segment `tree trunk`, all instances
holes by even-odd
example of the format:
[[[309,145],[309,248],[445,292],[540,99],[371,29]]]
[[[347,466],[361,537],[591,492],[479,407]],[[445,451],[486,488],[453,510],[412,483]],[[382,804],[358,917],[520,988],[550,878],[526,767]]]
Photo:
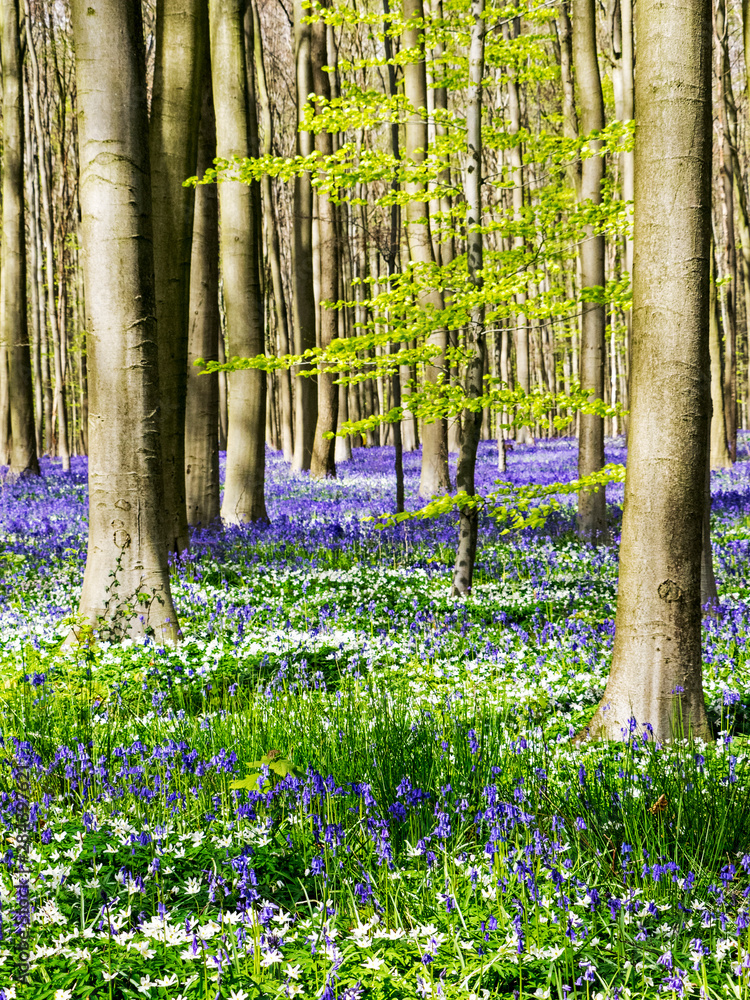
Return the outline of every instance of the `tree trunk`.
[[[252,357],[264,354],[263,312],[259,258],[261,220],[258,214],[259,193],[255,185],[226,179],[219,186],[220,248],[228,342],[227,349],[230,356]],[[224,520],[233,524],[267,519],[264,494],[266,387],[265,371],[241,370],[229,374],[229,417],[225,487],[221,514]],[[220,158],[245,157],[252,155],[250,118],[257,112],[247,93],[243,14],[245,0],[209,0],[212,77],[216,123],[217,154]]]
[[[469,54],[469,82],[466,111],[467,139],[467,161],[465,192],[467,205],[466,228],[468,277],[475,289],[480,292],[483,282],[482,188],[482,137],[481,130],[485,35],[484,18],[484,0],[472,0],[471,11],[473,21]],[[453,573],[451,596],[467,596],[471,591],[477,547],[478,508],[461,507],[459,519],[459,539]],[[472,307],[471,320],[466,333],[466,346],[469,357],[466,366],[466,394],[471,400],[482,396],[486,352],[483,305],[478,303]],[[482,409],[463,412],[462,435],[456,478],[458,490],[470,497],[475,496],[475,467],[482,422]]]
[[[719,90],[718,106],[720,127],[720,135],[718,144],[720,199],[723,221],[722,229],[724,237],[722,251],[727,276],[730,280],[723,290],[726,321],[725,331],[724,374],[724,396],[727,443],[732,461],[736,460],[737,414],[737,394],[736,390],[737,374],[737,264],[735,247],[733,153],[736,148],[736,112],[734,106],[731,83],[731,69],[728,42],[728,27],[724,0],[717,0],[715,16],[717,71]]]
[[[163,495],[158,418],[158,353],[156,336],[146,84],[140,0],[80,0],[73,0],[71,7],[75,43],[80,153],[80,194],[89,353],[89,529],[88,550],[79,613],[107,639],[147,633],[161,641],[177,639],[177,622],[171,595],[162,510]]]
[[[181,183],[195,171],[201,98],[202,47],[207,43],[207,20],[204,0],[157,0],[154,76],[150,118],[150,152],[152,176],[154,249],[159,367],[161,445],[164,482],[165,523],[167,548],[177,554],[189,547],[185,473],[186,467],[185,442],[191,249],[195,195],[195,189]]]
[[[516,380],[520,388],[526,393],[530,393],[529,330],[528,320],[524,312],[526,295],[523,291],[516,294],[516,303],[518,310],[514,316],[514,339],[516,363]],[[509,156],[513,186],[512,197],[514,220],[518,222],[522,221],[524,202],[523,175],[523,155],[520,141],[516,141],[509,150]],[[507,80],[508,92],[508,131],[512,136],[520,133],[521,123],[520,95],[515,72],[509,71]],[[533,434],[530,426],[525,425],[516,427],[516,440],[520,443],[533,444]],[[516,17],[513,21],[512,28],[507,22],[503,24],[503,34],[507,42],[520,34],[520,18]],[[515,235],[512,246],[521,253],[524,247],[523,235]]]
[[[219,296],[218,282],[219,276],[218,196],[217,185],[209,184],[196,187],[190,275],[186,416],[185,423],[185,472],[187,515],[189,525],[209,525],[218,519],[220,511],[219,451],[218,423],[219,419],[219,374],[204,374],[194,365],[195,359],[218,360],[218,345],[220,333]],[[204,57],[203,88],[197,158],[197,173],[200,177],[213,163],[216,153],[216,138],[209,52],[207,45]]]
[[[0,336],[7,358],[10,429],[10,474],[15,477],[39,474],[34,413],[30,350],[27,319],[26,243],[24,181],[24,134],[23,79],[18,0],[2,0],[0,11],[2,18],[1,52],[2,56],[2,278],[0,290]]]
[[[274,199],[271,176],[264,172],[261,182],[261,190],[272,287],[277,326],[279,351],[283,356],[290,353],[289,327],[287,305],[282,276],[281,256],[277,214],[274,208]],[[252,3],[254,29],[255,59],[258,87],[258,102],[262,123],[263,140],[262,155],[271,155],[273,151],[273,123],[270,98],[267,85],[262,32],[256,2]],[[285,461],[292,463],[294,450],[293,433],[293,403],[290,370],[284,368],[278,372],[281,419],[281,434],[282,450]]]
[[[28,284],[31,299],[30,308],[32,330],[31,347],[33,378],[35,436],[37,457],[44,453],[44,410],[42,368],[42,332],[44,321],[43,311],[40,311],[39,288],[36,280],[37,266],[37,242],[35,238],[35,222],[38,212],[34,179],[35,161],[30,116],[28,87],[24,87],[24,125],[26,196],[30,212],[28,258],[30,277]]]
[[[636,98],[638,129],[635,150],[635,239],[631,417],[613,663],[608,683],[590,731],[618,738],[629,733],[629,719],[652,726],[657,740],[688,733],[709,736],[702,686],[701,643],[701,559],[705,512],[710,393],[708,332],[711,178],[711,0],[639,0],[636,16],[639,44]]]
[[[329,433],[335,434],[338,416],[338,388],[334,374],[323,371],[318,378],[318,413],[310,469],[311,476],[315,478],[336,477],[335,438],[323,437]],[[336,207],[329,196],[322,188],[318,188],[317,197],[319,238],[318,243],[321,301],[339,301],[339,250]],[[323,67],[328,64],[326,22],[321,19],[311,25],[311,61],[314,92],[328,102],[331,97],[330,77]],[[320,346],[324,351],[338,335],[338,311],[320,306]],[[333,155],[333,134],[324,129],[315,134],[315,148],[323,158]],[[328,2],[324,0],[322,7],[327,10]]]
[[[580,127],[584,135],[604,127],[604,109],[596,46],[596,12],[594,0],[573,0],[573,41],[574,59],[581,112]],[[596,399],[603,399],[604,391],[605,329],[605,305],[589,301],[582,301],[581,365],[580,372],[581,388]],[[605,487],[592,491],[581,490],[578,497],[578,533],[581,538],[593,544],[602,544],[607,538]],[[604,419],[594,414],[581,413],[578,469],[579,477],[585,477],[604,467]],[[605,242],[603,234],[596,234],[594,226],[586,226],[586,235],[580,244],[581,290],[603,288],[605,284]],[[581,182],[581,202],[600,205],[604,163],[602,156],[594,155],[583,160]],[[602,143],[591,140],[588,144],[593,153],[600,149]]]
[[[313,273],[313,191],[309,172],[294,180],[292,265],[293,277],[293,307],[294,353],[299,354],[316,346],[316,312]],[[295,432],[293,469],[297,471],[308,470],[311,462],[317,421],[317,382],[310,375],[297,378],[295,397]],[[309,94],[313,91],[310,49],[311,41],[311,25],[302,22],[309,15],[299,0],[294,0],[294,30],[297,108],[298,125],[304,116]],[[306,156],[313,152],[313,135],[307,131],[297,131],[297,155]]]
[[[46,297],[50,334],[52,341],[55,377],[53,415],[57,417],[57,451],[62,460],[63,471],[70,471],[70,451],[66,409],[64,335],[59,323],[55,291],[54,223],[51,190],[51,183],[45,151],[44,134],[40,102],[40,72],[32,32],[32,22],[30,14],[29,0],[24,0],[26,17],[26,38],[31,70],[31,92],[34,124],[37,145],[42,214],[42,232],[44,248],[47,288]]]
[[[412,57],[404,66],[404,94],[413,111],[407,119],[405,131],[405,158],[416,164],[424,163],[428,144],[426,114],[427,92],[423,33],[424,8],[422,0],[405,0],[403,7],[405,25],[402,35],[402,49],[419,50],[421,58],[417,61]],[[447,422],[443,418],[423,425],[422,434],[423,445],[419,497],[426,498],[447,492],[451,489],[448,465]],[[418,265],[431,266],[434,262],[429,220],[429,207],[424,183],[418,181],[406,185],[406,192],[410,197],[404,208],[410,259]],[[435,383],[445,374],[445,353],[447,346],[447,334],[444,327],[440,327],[427,337],[427,343],[438,347],[440,353],[430,364],[426,365],[425,376],[428,381]],[[442,291],[428,287],[419,293],[419,307],[441,313],[444,307]]]
[[[715,282],[714,252],[712,247],[710,266],[709,347],[711,375],[711,405],[712,409],[710,427],[710,468],[730,468],[732,463],[728,448],[725,419],[722,347],[719,322],[719,312],[717,292]]]

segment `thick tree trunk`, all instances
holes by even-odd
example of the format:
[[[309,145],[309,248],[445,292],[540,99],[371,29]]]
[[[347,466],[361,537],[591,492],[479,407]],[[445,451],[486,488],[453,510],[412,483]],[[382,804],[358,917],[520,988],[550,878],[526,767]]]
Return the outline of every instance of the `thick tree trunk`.
[[[467,137],[467,165],[465,178],[467,261],[469,279],[478,292],[482,286],[483,249],[482,222],[482,138],[481,130],[485,35],[484,18],[484,0],[472,0],[471,11],[473,21],[469,54],[469,82],[466,111]],[[451,592],[453,596],[467,596],[471,591],[477,547],[478,509],[465,507],[459,511],[459,539],[453,573]],[[466,346],[470,356],[466,366],[466,390],[468,398],[475,399],[482,396],[486,349],[483,305],[477,304],[472,308],[471,320],[466,333]],[[458,490],[471,497],[475,495],[475,466],[482,421],[482,409],[464,411],[463,430],[456,477]]]
[[[290,341],[287,305],[282,276],[281,256],[277,214],[274,207],[274,197],[271,177],[264,172],[261,182],[261,190],[272,288],[277,327],[279,353],[283,355],[290,353]],[[271,101],[267,84],[261,26],[256,2],[253,2],[252,9],[254,28],[255,60],[258,85],[258,102],[262,123],[263,141],[262,152],[265,156],[273,153],[273,123]],[[292,463],[294,450],[293,431],[293,405],[291,375],[287,368],[277,372],[279,383],[281,438],[282,450],[285,461]]]
[[[185,422],[185,471],[187,518],[190,525],[208,525],[218,520],[220,509],[219,450],[218,424],[219,420],[219,374],[203,374],[194,364],[196,359],[217,360],[220,331],[219,296],[218,193],[216,184],[196,186],[190,274],[186,417]],[[204,56],[203,88],[197,159],[197,173],[200,177],[213,163],[216,153],[216,137],[209,53],[207,46]]]
[[[261,220],[258,213],[259,193],[254,187],[235,180],[225,180],[219,185],[220,247],[228,342],[227,349],[230,356],[253,357],[264,353],[263,311],[259,255]],[[221,514],[225,522],[238,523],[267,519],[264,495],[266,388],[265,372],[257,370],[233,371],[229,377],[229,417],[225,487]],[[257,112],[247,93],[246,59],[244,37],[244,0],[210,0],[210,33],[213,89],[216,121],[217,153],[220,158],[251,156],[251,118]]]
[[[89,353],[89,530],[88,551],[79,611],[102,637],[113,638],[148,633],[160,640],[177,638],[177,622],[171,596],[162,511],[163,494],[158,417],[158,365],[151,224],[151,197],[145,69],[140,0],[73,0],[71,6],[75,44],[80,148],[80,194]]]
[[[26,243],[24,181],[24,136],[23,75],[19,26],[19,0],[2,0],[0,11],[2,18],[2,143],[3,159],[2,182],[2,278],[0,290],[0,338],[7,355],[10,427],[10,471],[12,476],[39,475],[39,468],[35,430],[30,348],[27,322]]]
[[[335,433],[337,427],[339,386],[335,384],[335,375],[324,371],[318,376],[318,413],[310,469],[311,476],[317,478],[336,477],[335,438],[323,437],[329,433]],[[319,240],[318,245],[321,301],[339,301],[339,256],[338,230],[336,207],[327,193],[319,187],[317,194]],[[329,73],[322,68],[329,63],[327,56],[327,34],[325,21],[319,20],[311,26],[311,61],[314,92],[330,102],[331,92]],[[325,350],[338,335],[338,311],[320,306],[320,347]],[[333,155],[333,135],[326,129],[315,134],[315,148],[322,157]],[[329,4],[323,0],[323,9]]]
[[[711,0],[639,0],[637,9],[638,69],[636,84],[637,128],[635,176],[635,241],[631,419],[613,663],[607,686],[590,731],[618,738],[629,732],[629,719],[652,726],[657,740],[692,731],[697,736],[709,736],[702,686],[701,643],[701,558],[705,516],[710,393],[708,332],[711,178]]]
[[[310,175],[306,173],[295,178],[293,206],[293,239],[292,252],[294,353],[299,354],[316,346],[316,310],[313,274],[313,192]],[[297,377],[295,396],[295,432],[293,469],[297,471],[308,470],[311,462],[317,421],[317,381],[309,376]],[[311,25],[302,22],[309,15],[299,0],[294,0],[294,34],[296,77],[297,117],[298,125],[304,116],[309,94],[313,91],[310,49],[311,43]],[[306,156],[313,152],[313,135],[307,131],[297,131],[297,155]]]
[[[152,176],[154,251],[159,362],[160,416],[166,540],[169,552],[180,553],[189,546],[185,475],[185,410],[187,390],[188,336],[191,252],[195,190],[181,183],[195,171],[201,98],[202,47],[208,44],[205,0],[157,0],[154,76],[150,118],[150,152]]]
[[[403,13],[406,23],[402,35],[402,48],[420,51],[421,57],[418,61],[413,58],[404,65],[404,94],[414,112],[407,119],[405,131],[405,158],[417,164],[424,162],[428,144],[426,115],[427,101],[427,90],[424,54],[423,26],[424,12],[422,0],[404,0]],[[447,424],[443,418],[430,423],[424,423],[422,431],[422,459],[419,494],[422,499],[447,492],[451,489],[448,465]],[[405,186],[410,198],[405,207],[405,218],[410,260],[421,267],[433,265],[434,259],[429,220],[429,208],[424,183],[416,182]],[[426,366],[425,377],[433,383],[445,376],[445,353],[447,346],[447,334],[444,327],[438,327],[426,340],[440,350],[438,356]],[[440,313],[444,307],[442,291],[428,287],[419,294],[419,303],[422,308]]]
[[[604,127],[604,109],[596,43],[596,12],[594,0],[573,0],[573,49],[580,108],[580,127],[584,135]],[[580,380],[582,390],[589,392],[596,399],[604,399],[605,335],[605,305],[585,300],[582,304],[582,323]],[[604,464],[604,422],[602,417],[593,414],[581,413],[580,424],[578,474],[581,478],[600,470]],[[607,538],[605,487],[595,491],[580,491],[578,498],[578,532],[581,538],[594,544],[602,544]],[[585,236],[580,245],[581,291],[603,288],[605,284],[605,242],[603,234],[596,234],[594,226],[587,226]],[[583,160],[580,198],[583,203],[600,204],[604,162],[602,156],[594,155]],[[590,141],[589,146],[594,153],[600,148],[601,143]]]

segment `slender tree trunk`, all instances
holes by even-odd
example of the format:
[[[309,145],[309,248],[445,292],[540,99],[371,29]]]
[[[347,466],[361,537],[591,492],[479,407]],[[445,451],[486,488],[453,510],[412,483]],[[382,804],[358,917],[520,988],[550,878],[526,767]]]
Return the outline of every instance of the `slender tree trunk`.
[[[2,278],[0,288],[0,337],[7,356],[11,444],[10,455],[10,472],[13,477],[39,474],[34,413],[30,347],[27,322],[26,241],[24,183],[24,139],[23,74],[19,25],[19,0],[2,0],[0,11],[2,18],[2,146],[3,154],[2,187]]]
[[[584,135],[604,127],[604,109],[596,46],[596,10],[594,0],[573,0],[573,49],[581,113],[580,126]],[[604,399],[605,311],[603,304],[584,300],[582,304],[581,368],[580,373],[581,388],[595,399]],[[581,413],[578,471],[580,477],[588,476],[604,467],[604,419],[594,414]],[[607,538],[605,487],[593,491],[580,491],[578,498],[578,534],[592,544],[602,544]],[[593,226],[587,226],[584,238],[580,245],[581,291],[603,289],[605,284],[605,242],[603,234],[598,234]],[[583,160],[581,184],[581,202],[600,205],[604,163],[602,156],[594,155]],[[601,144],[592,140],[588,144],[592,152],[597,152]]]
[[[259,191],[239,181],[225,180],[219,185],[220,245],[229,356],[254,357],[264,353],[263,312],[259,255],[260,242]],[[225,522],[238,523],[267,519],[264,494],[266,389],[265,372],[260,370],[233,371],[229,377],[229,417],[225,487],[221,514]],[[257,111],[248,96],[244,34],[244,0],[209,0],[212,77],[216,123],[217,154],[220,158],[245,157],[252,155],[251,119]]]
[[[335,434],[338,417],[338,387],[333,374],[323,371],[318,378],[318,416],[310,468],[311,475],[315,478],[336,477],[335,438],[325,438],[325,434]],[[322,188],[318,188],[317,196],[319,239],[318,243],[321,301],[339,301],[339,245],[336,207],[329,196]],[[328,64],[326,22],[318,19],[311,27],[311,60],[314,91],[327,102],[331,99],[330,75],[322,68]],[[338,335],[338,311],[320,306],[320,346],[324,351]],[[333,134],[322,129],[315,134],[315,148],[323,158],[333,155]],[[322,9],[328,9],[328,0],[323,0]]]
[[[31,344],[33,379],[35,436],[37,457],[44,453],[44,410],[41,356],[42,352],[42,334],[44,315],[40,312],[39,287],[35,279],[37,270],[37,243],[34,230],[38,210],[34,180],[35,161],[29,108],[28,87],[24,87],[24,135],[26,155],[26,196],[30,211],[28,253],[30,276],[28,283],[31,301],[30,311],[32,330]]]
[[[466,111],[467,137],[467,163],[465,185],[467,208],[466,222],[467,264],[469,279],[476,290],[481,290],[483,282],[482,187],[482,82],[484,67],[485,27],[484,22],[484,0],[472,0],[471,11],[473,21],[469,54],[469,82]],[[459,539],[453,573],[451,592],[453,596],[467,596],[471,591],[477,547],[478,523],[478,508],[462,506],[459,518]],[[466,346],[470,356],[466,366],[466,391],[468,399],[478,399],[482,394],[486,351],[483,304],[477,303],[472,309],[471,320],[466,333]],[[475,467],[482,422],[482,409],[465,410],[463,417],[463,430],[456,477],[458,491],[470,497],[475,496]]]
[[[140,0],[79,0],[73,0],[71,7],[75,43],[80,153],[80,194],[89,353],[89,528],[88,551],[79,612],[101,635],[110,638],[147,633],[161,641],[177,639],[177,622],[171,595],[162,509],[163,501],[158,414],[158,352],[156,334],[145,64]]]
[[[279,233],[271,177],[264,172],[261,182],[261,190],[272,287],[277,326],[279,351],[283,355],[290,353],[289,325],[286,298],[283,284]],[[263,138],[262,155],[271,155],[273,151],[273,123],[270,98],[267,84],[261,26],[256,2],[253,2],[255,57],[258,87],[258,103],[261,115]],[[291,375],[288,369],[278,371],[281,420],[281,434],[282,450],[285,461],[292,462],[294,449],[293,434],[293,407]]]
[[[711,178],[711,0],[637,0],[638,72],[636,81],[637,137],[635,148],[635,238],[631,416],[613,662],[607,686],[590,731],[618,738],[629,733],[629,719],[652,726],[656,740],[686,733],[709,736],[702,686],[701,641],[701,558],[705,516],[710,403],[709,350],[709,302]]]
[[[514,338],[516,362],[516,380],[520,388],[528,394],[531,388],[529,354],[529,329],[528,320],[524,312],[526,297],[525,291],[516,294],[517,311],[514,317]],[[522,220],[524,203],[523,174],[523,159],[521,143],[518,139],[509,149],[509,156],[513,186],[512,195],[514,219],[518,222]],[[521,128],[521,111],[519,90],[515,72],[511,71],[508,75],[508,130],[511,135],[518,135]],[[507,42],[520,34],[520,18],[514,18],[512,26],[507,23],[503,23],[503,33]],[[533,444],[533,433],[529,426],[524,425],[516,428],[516,438],[519,443]],[[524,247],[523,235],[515,235],[513,242],[514,248],[521,254]]]
[[[34,124],[37,145],[42,214],[42,232],[44,247],[47,286],[46,297],[50,334],[52,341],[55,377],[53,415],[57,417],[57,451],[62,460],[63,471],[70,471],[70,456],[64,372],[65,366],[64,342],[58,319],[55,282],[54,224],[50,178],[45,150],[43,125],[40,101],[40,75],[32,31],[32,24],[28,0],[24,0],[26,17],[26,40],[31,70],[31,92]]]
[[[722,229],[724,237],[722,248],[723,266],[729,281],[723,290],[726,324],[725,328],[724,377],[724,398],[727,439],[731,460],[736,459],[737,407],[736,377],[737,373],[737,263],[735,246],[733,152],[736,147],[736,116],[732,92],[727,20],[724,0],[716,0],[715,20],[719,123],[721,127],[718,145],[720,198],[722,213]]]
[[[202,47],[208,43],[205,0],[157,0],[153,92],[150,117],[150,149],[153,197],[153,217],[159,369],[161,441],[167,545],[170,552],[180,553],[189,547],[185,476],[185,404],[187,392],[188,338],[191,252],[195,190],[181,183],[195,171],[201,98]]]
[[[712,246],[711,261],[709,323],[709,351],[711,371],[711,397],[712,411],[710,427],[710,468],[730,468],[732,463],[727,444],[724,398],[722,347],[719,320],[719,309],[715,278],[714,252]]]
[[[219,296],[219,270],[218,195],[216,184],[196,186],[190,277],[189,324],[185,434],[185,473],[188,524],[206,526],[218,520],[220,511],[219,450],[218,426],[219,418],[219,374],[203,374],[193,363],[199,358],[209,361],[218,360],[218,346],[220,333]],[[209,52],[207,46],[204,55],[203,88],[197,158],[197,173],[200,177],[213,163],[216,153],[216,138]]]
[[[404,0],[403,15],[406,23],[402,35],[402,48],[420,51],[419,60],[413,58],[404,65],[404,94],[414,112],[408,116],[405,132],[405,158],[418,165],[425,161],[428,143],[426,115],[427,91],[423,34],[424,9],[422,0]],[[447,492],[451,489],[448,465],[447,423],[443,418],[423,425],[422,436],[423,449],[419,494],[423,499]],[[410,198],[405,207],[405,218],[410,258],[419,268],[430,267],[434,262],[429,220],[428,198],[424,183],[416,182],[405,186]],[[447,346],[447,332],[441,325],[428,336],[427,343],[439,348],[439,355],[426,367],[425,378],[434,383],[445,375],[445,353]],[[444,307],[442,291],[434,288],[423,288],[418,296],[421,308],[441,313]]]
[[[316,346],[316,312],[313,276],[313,193],[310,174],[306,173],[294,180],[292,265],[293,275],[293,307],[294,353],[299,354]],[[308,470],[311,462],[317,421],[317,383],[310,375],[297,378],[295,401],[296,412],[293,469],[297,471]],[[308,101],[308,95],[313,92],[311,57],[311,26],[302,22],[309,15],[299,0],[294,0],[294,31],[297,105],[297,121],[301,123]],[[306,131],[297,131],[297,155],[306,156],[313,152],[313,135]]]

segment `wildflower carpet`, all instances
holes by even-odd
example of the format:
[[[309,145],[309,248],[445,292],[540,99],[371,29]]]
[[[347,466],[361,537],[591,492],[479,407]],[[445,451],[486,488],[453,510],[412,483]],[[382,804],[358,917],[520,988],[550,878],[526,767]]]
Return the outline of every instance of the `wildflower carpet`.
[[[705,690],[717,740],[657,745],[637,719],[619,745],[572,743],[604,688],[611,652],[618,548],[589,548],[573,538],[571,511],[561,511],[542,529],[509,536],[483,523],[475,591],[470,601],[447,598],[456,529],[450,518],[385,528],[363,518],[393,509],[392,451],[358,449],[335,481],[313,483],[268,454],[270,525],[194,532],[190,554],[172,566],[172,583],[184,638],[176,649],[145,640],[61,646],[72,625],[86,545],[86,465],[79,458],[68,475],[47,461],[43,479],[3,485],[0,513],[0,834],[0,1000],[313,997],[329,1000],[551,998],[750,997],[750,683],[746,647],[750,616],[750,465],[745,441],[735,469],[714,476],[712,525],[722,606],[705,624]],[[516,483],[566,480],[575,477],[575,443],[556,440],[512,451],[506,477]],[[480,449],[480,479],[487,489],[497,477],[494,444]],[[407,455],[409,505],[415,510],[419,455]],[[616,538],[621,487],[609,490]],[[611,442],[608,460],[623,460],[622,442]]]

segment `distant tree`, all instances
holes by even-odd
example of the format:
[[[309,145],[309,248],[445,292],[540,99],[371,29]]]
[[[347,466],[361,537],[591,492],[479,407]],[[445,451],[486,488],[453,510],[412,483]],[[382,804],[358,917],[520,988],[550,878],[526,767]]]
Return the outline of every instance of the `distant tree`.
[[[177,623],[171,595],[163,517],[163,491],[158,414],[159,397],[151,213],[151,196],[145,66],[140,0],[73,0],[71,7],[75,44],[80,146],[80,192],[89,358],[89,531],[87,556],[79,613],[94,626],[116,636],[150,633],[161,639],[177,638]]]
[[[636,82],[637,123],[635,148],[634,265],[631,416],[613,662],[606,690],[590,727],[591,733],[619,737],[631,718],[650,724],[659,740],[680,732],[709,735],[702,685],[701,636],[701,560],[706,501],[706,478],[710,409],[709,338],[711,203],[711,46],[712,16],[710,0],[637,0],[638,72]]]

